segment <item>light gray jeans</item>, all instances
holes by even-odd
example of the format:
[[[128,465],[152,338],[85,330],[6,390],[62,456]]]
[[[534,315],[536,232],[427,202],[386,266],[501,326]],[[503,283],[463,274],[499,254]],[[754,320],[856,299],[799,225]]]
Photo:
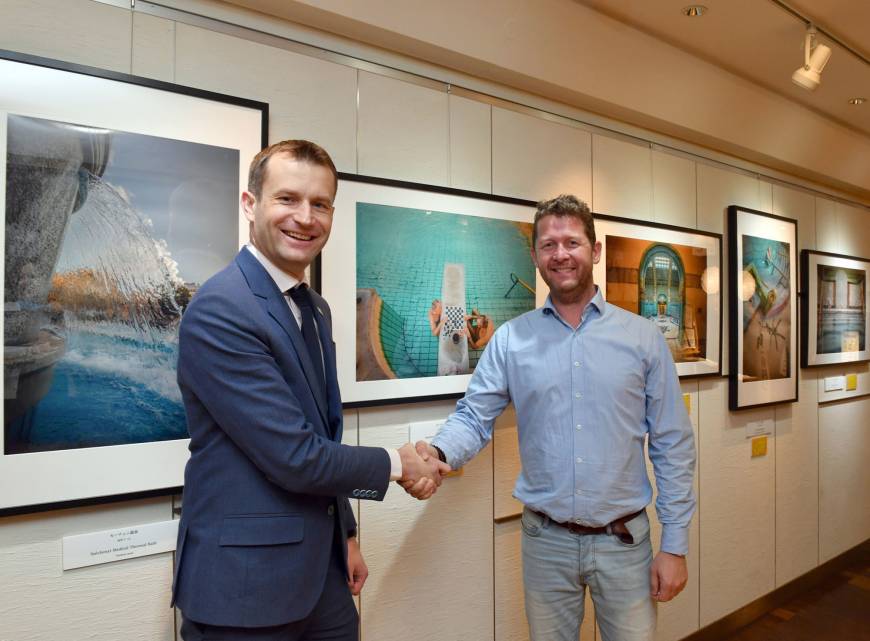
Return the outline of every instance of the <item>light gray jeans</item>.
[[[650,595],[650,567],[652,559],[648,517],[645,511],[625,524],[635,540],[632,544],[623,543],[617,536],[576,534],[525,508],[522,518],[522,547],[525,606],[532,641],[577,641],[584,614],[585,589],[588,585],[595,608],[596,618],[603,641],[653,641],[656,622],[656,606]]]

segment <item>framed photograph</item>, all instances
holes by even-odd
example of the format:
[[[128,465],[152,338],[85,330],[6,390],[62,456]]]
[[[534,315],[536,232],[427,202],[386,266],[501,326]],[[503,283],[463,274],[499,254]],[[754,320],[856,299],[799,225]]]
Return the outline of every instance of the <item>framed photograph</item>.
[[[342,174],[339,182],[332,232],[320,259],[320,289],[332,310],[339,382],[345,407],[461,396],[487,343],[499,325],[536,307],[537,274],[530,255],[534,203],[470,192]]]
[[[728,211],[728,231],[730,268],[729,291],[729,409],[734,410],[798,400],[797,338],[796,263],[797,223],[793,220],[738,206],[729,206]]]
[[[721,235],[683,228],[599,215],[595,215],[596,238],[602,243],[602,257],[593,270],[594,280],[602,290],[606,301],[650,320],[662,332],[673,356],[679,377],[721,374],[721,264],[722,242]]]
[[[870,348],[867,343],[867,338],[870,333],[870,317],[868,311],[870,300],[867,285],[870,272],[870,259],[806,250],[801,251],[801,367],[810,367],[844,363],[870,361]]]
[[[0,464],[0,514],[40,510],[122,497],[174,492],[182,485],[188,445],[185,416],[176,380],[177,328],[185,307],[200,284],[231,261],[248,232],[238,205],[251,157],[266,143],[267,105],[145,79],[0,51],[0,209],[4,217],[4,398]]]

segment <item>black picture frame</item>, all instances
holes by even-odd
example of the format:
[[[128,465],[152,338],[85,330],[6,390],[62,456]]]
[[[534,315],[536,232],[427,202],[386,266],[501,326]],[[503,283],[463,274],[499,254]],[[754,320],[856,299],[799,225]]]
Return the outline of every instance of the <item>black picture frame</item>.
[[[625,279],[640,288],[639,275],[640,267],[633,258],[630,265],[617,263],[609,250],[618,251],[622,255],[640,250],[635,244],[646,243],[641,249],[646,252],[660,247],[674,252],[674,259],[684,264],[692,258],[692,252],[699,256],[703,250],[704,271],[700,274],[687,275],[682,288],[687,290],[688,280],[698,278],[697,288],[707,294],[704,298],[705,329],[703,338],[692,341],[696,346],[702,340],[705,346],[704,359],[680,360],[680,350],[672,350],[678,375],[683,380],[722,375],[722,275],[723,251],[721,234],[648,221],[598,214],[593,214],[596,228],[596,239],[602,243],[601,258],[593,270],[594,281],[601,289],[606,301],[638,314],[639,301],[632,301],[635,305],[627,305],[608,293],[608,283],[614,280],[614,271],[624,272],[629,267],[632,274],[624,275]],[[684,342],[683,318],[679,322],[681,333],[672,339]],[[624,247],[616,242],[625,239],[633,247]]]
[[[801,251],[801,368],[808,368],[870,361],[870,345],[866,342],[870,336],[870,292],[867,287],[870,276],[870,259],[840,254],[805,249]],[[835,277],[835,281],[825,280],[829,285],[822,286],[819,275],[822,270]],[[819,337],[820,325],[828,325],[828,330],[823,332],[827,337]],[[819,348],[823,343],[828,343],[827,347]],[[827,299],[829,304],[824,304],[821,299]]]
[[[480,224],[494,224],[493,239],[511,236],[504,229],[505,225],[526,224],[530,233],[536,204],[531,201],[477,192],[369,176],[341,173],[335,206],[334,223],[329,241],[315,264],[311,278],[314,287],[326,298],[332,309],[334,338],[337,345],[337,367],[344,408],[350,408],[459,398],[464,393],[471,373],[380,378],[388,368],[382,363],[369,378],[359,378],[357,364],[377,353],[378,349],[367,349],[364,354],[357,354],[358,344],[369,345],[376,330],[371,329],[359,339],[357,329],[358,306],[376,298],[368,295],[361,304],[357,289],[357,262],[360,252],[357,242],[357,225],[358,205],[391,209],[398,216],[397,221],[420,212],[466,220],[472,233],[480,233]],[[528,273],[514,283],[507,272],[499,295],[512,289],[510,299],[522,297],[527,308],[532,309],[543,301],[528,291],[543,292],[546,288],[531,262],[527,246],[517,244],[513,254],[522,253]],[[422,333],[429,331],[425,318],[428,308],[421,305],[418,291],[407,305],[393,305],[388,295],[379,295],[382,315],[388,306],[398,309],[397,317],[403,334],[423,343]],[[479,311],[498,324],[510,318],[504,310],[496,313],[482,306]],[[480,244],[475,249],[493,257],[493,244]],[[427,306],[438,295],[430,292],[425,296]],[[470,354],[470,362],[475,363],[481,348]],[[414,289],[426,290],[432,287],[415,285]],[[467,305],[467,311],[474,310],[473,300]],[[387,367],[393,362],[385,356]],[[399,232],[395,229],[390,229],[391,235]],[[438,342],[445,336],[439,333]],[[382,362],[376,355],[373,361]],[[429,345],[428,354],[434,349]],[[431,356],[427,365],[432,366]]]
[[[15,150],[7,149],[10,122],[17,128],[26,124],[52,131],[80,131],[82,136],[105,137],[113,146],[90,152],[88,170],[78,173],[81,181],[91,180],[86,175],[96,176],[89,190],[102,174],[90,171],[90,166],[110,167],[118,139],[145,141],[185,148],[191,153],[222,157],[220,176],[234,176],[221,192],[226,225],[220,229],[223,254],[236,251],[247,238],[247,226],[238,209],[239,190],[245,189],[249,159],[268,143],[268,105],[261,102],[140,77],[0,49],[0,145],[2,149],[0,207],[4,215],[4,228],[19,215],[19,203],[30,203],[18,180],[31,172],[18,161],[20,134],[16,133]],[[180,493],[189,439],[139,440],[108,445],[82,441],[70,444],[21,448],[21,435],[13,437],[7,418],[24,413],[45,400],[45,391],[32,403],[20,392],[21,374],[11,373],[10,346],[21,348],[21,340],[10,336],[15,320],[5,314],[4,430],[0,445],[0,516]],[[68,237],[69,212],[81,208],[88,197],[81,182],[71,210],[58,206],[64,219],[58,221],[61,239]],[[35,309],[44,317],[52,311],[47,301],[16,304],[7,294],[7,309]],[[119,428],[125,425],[123,401],[107,402]],[[7,247],[33,242],[33,237],[23,240],[17,227],[6,234]],[[50,361],[47,381],[57,380],[57,371],[51,371],[69,349],[61,344],[58,357]],[[135,211],[134,196],[111,185],[117,196]],[[8,250],[4,284],[20,277],[20,266],[7,275],[10,265]],[[30,226],[41,242],[47,232],[41,225]],[[20,399],[20,407],[10,408],[9,397]],[[45,276],[55,278],[56,259]],[[14,177],[7,165],[14,158],[16,163]],[[166,259],[175,261],[164,240]],[[13,200],[7,198],[10,184],[16,191]],[[178,311],[185,305],[174,295]],[[143,214],[144,227],[154,223]],[[44,216],[57,221],[53,210]],[[54,157],[64,153],[52,146]],[[97,392],[88,401],[99,401]],[[33,329],[42,335],[42,325]],[[137,157],[148,159],[147,151]],[[82,402],[83,413],[90,411]],[[155,175],[162,169],[155,164]]]
[[[797,228],[796,220],[740,206],[728,206],[729,283],[728,305],[729,313],[729,407],[731,411],[797,401],[798,397]]]

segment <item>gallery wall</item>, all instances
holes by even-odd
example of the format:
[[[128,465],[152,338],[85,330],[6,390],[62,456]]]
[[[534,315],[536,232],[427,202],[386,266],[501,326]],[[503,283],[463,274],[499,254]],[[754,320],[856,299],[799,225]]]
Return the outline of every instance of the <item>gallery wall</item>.
[[[870,257],[869,210],[800,186],[768,178],[762,168],[751,172],[681,151],[680,142],[666,146],[584,124],[581,114],[566,107],[559,117],[396,71],[301,51],[283,40],[186,15],[161,17],[89,0],[0,0],[0,47],[269,102],[271,141],[301,136],[318,141],[332,153],[339,170],[537,200],[567,191],[588,200],[595,212],[724,233],[726,207],[736,204],[797,219],[800,247]],[[698,444],[698,509],[691,529],[690,582],[678,599],[660,607],[659,640],[676,640],[730,613],[870,537],[870,400],[867,396],[829,401],[819,383],[824,376],[857,373],[860,390],[870,387],[868,364],[800,370],[799,402],[732,413],[727,410],[727,379],[718,377],[683,381]],[[526,639],[519,558],[518,503],[509,496],[518,466],[515,420],[509,412],[498,421],[493,443],[426,503],[415,502],[395,487],[382,503],[365,501],[358,505],[361,545],[372,574],[359,601],[363,641],[404,640],[412,629],[420,639],[488,639],[518,641]],[[172,518],[172,497],[1,518],[0,528],[0,640],[93,639],[174,640],[174,613],[169,607],[171,553],[62,572],[61,537]],[[409,422],[444,419],[454,404],[445,401],[347,410],[344,442],[397,447],[407,440]],[[751,459],[746,427],[761,422],[770,432],[767,455]],[[590,616],[581,638],[596,638]]]

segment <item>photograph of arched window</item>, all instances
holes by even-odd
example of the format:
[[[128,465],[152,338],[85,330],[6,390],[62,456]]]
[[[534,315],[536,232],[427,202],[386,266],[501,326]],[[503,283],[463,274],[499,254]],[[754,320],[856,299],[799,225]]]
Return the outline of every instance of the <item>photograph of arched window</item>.
[[[596,284],[603,289],[606,301],[642,316],[654,324],[665,338],[681,376],[719,373],[720,331],[720,236],[647,223],[642,224],[596,215],[596,236],[602,243],[602,256],[594,275]]]

